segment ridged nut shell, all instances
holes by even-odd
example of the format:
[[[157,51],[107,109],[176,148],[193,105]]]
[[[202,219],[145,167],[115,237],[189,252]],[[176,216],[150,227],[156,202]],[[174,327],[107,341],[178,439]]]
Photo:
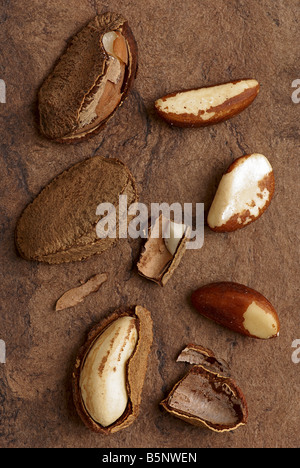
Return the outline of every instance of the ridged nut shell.
[[[101,238],[97,236],[96,227],[101,216],[96,215],[97,206],[102,203],[111,203],[116,209],[116,217],[118,221],[118,213],[119,195],[127,195],[128,205],[137,201],[137,193],[134,179],[128,168],[117,159],[107,159],[100,156],[94,156],[75,165],[61,174],[46,186],[30,205],[26,207],[16,226],[15,238],[17,249],[24,259],[56,264],[83,260],[95,254],[100,254],[113,245],[119,238]]]
[[[126,19],[116,13],[110,12],[97,16],[70,40],[67,47],[48,76],[43,83],[38,94],[39,121],[41,133],[48,138],[61,142],[70,143],[84,139],[98,132],[112,116],[117,109],[125,100],[136,76],[138,56],[137,45],[135,39]],[[111,58],[105,49],[102,40],[104,35],[109,32],[115,32],[122,35],[126,43],[128,55],[128,62],[125,67],[124,79],[122,83],[120,100],[108,117],[101,121],[92,122],[86,129],[80,127],[80,111],[99,97],[97,93],[105,76]]]

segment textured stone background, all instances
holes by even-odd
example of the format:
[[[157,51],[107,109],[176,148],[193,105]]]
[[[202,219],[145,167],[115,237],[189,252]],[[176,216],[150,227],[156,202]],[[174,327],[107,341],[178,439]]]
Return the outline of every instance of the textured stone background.
[[[299,321],[299,105],[293,104],[291,83],[299,77],[299,0],[141,0],[137,1],[57,0],[47,1],[3,0],[0,8],[0,76],[7,84],[7,104],[0,104],[0,172],[1,176],[0,195],[1,309],[0,336],[6,343],[7,362],[0,365],[0,445],[5,447],[295,447],[299,445],[300,422],[299,375],[300,365],[292,363],[292,341],[300,338]],[[250,152],[263,152],[273,165],[277,183],[276,195],[269,209],[260,220],[241,231],[230,234],[215,234],[206,229],[204,247],[198,251],[188,251],[171,281],[163,289],[136,275],[135,266],[141,241],[124,241],[102,256],[71,265],[50,266],[27,262],[17,256],[14,245],[14,229],[19,215],[45,184],[65,168],[97,152],[107,157],[117,157],[124,161],[135,175],[143,202],[204,202],[207,210],[223,172],[234,159]],[[37,89],[66,45],[66,40],[95,15],[109,9],[119,11],[128,18],[139,45],[140,57],[138,79],[127,101],[103,132],[89,141],[72,146],[63,146],[43,139],[38,133],[35,120]],[[75,355],[91,326],[118,306],[139,303],[152,311],[155,334],[139,417],[131,427],[112,436],[103,437],[90,432],[83,426],[74,409],[70,389],[70,377]],[[191,426],[162,411],[158,404],[185,369],[185,364],[174,363],[178,353],[190,341],[209,347],[228,361],[247,398],[249,406],[249,424],[233,433],[217,434]],[[252,106],[234,120],[206,129],[171,129],[153,114],[153,101],[165,93],[182,88],[202,86],[247,77],[256,78],[261,84],[261,93]],[[189,305],[190,292],[199,286],[217,280],[229,280],[243,283],[263,293],[276,307],[282,323],[280,338],[268,342],[260,342],[237,335],[199,316]],[[52,309],[58,297],[66,290],[96,273],[109,272],[109,282],[78,307],[58,313]]]

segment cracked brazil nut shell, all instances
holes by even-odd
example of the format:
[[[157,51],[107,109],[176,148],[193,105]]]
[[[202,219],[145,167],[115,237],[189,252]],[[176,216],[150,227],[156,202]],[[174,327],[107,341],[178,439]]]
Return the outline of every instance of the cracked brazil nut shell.
[[[116,219],[118,220],[119,195],[127,195],[128,203],[133,203],[137,201],[137,193],[134,179],[128,168],[120,161],[116,159],[108,159],[97,155],[74,165],[49,183],[33,201],[24,210],[17,224],[15,232],[15,242],[20,255],[27,260],[56,264],[83,260],[95,254],[101,254],[117,242],[119,238],[108,237],[100,238],[97,233],[97,224],[101,218],[97,211],[98,206],[103,203],[110,203],[116,210]],[[119,225],[117,220],[116,233]]]
[[[77,356],[72,376],[73,399],[77,411],[84,424],[94,432],[105,434],[114,433],[131,425],[138,415],[148,358],[152,343],[152,321],[150,311],[140,306],[129,308],[119,309],[92,328],[85,343],[80,349]]]
[[[246,400],[243,393],[235,381],[227,375],[228,370],[227,363],[223,360],[216,357],[212,351],[199,345],[189,344],[182,352],[177,359],[177,362],[182,361],[193,365],[183,378],[178,381],[168,395],[161,403],[162,406],[168,413],[193,425],[209,429],[215,432],[224,432],[234,430],[241,426],[246,424],[248,419],[248,409]]]
[[[112,116],[126,98],[136,76],[138,55],[137,46],[135,39],[126,19],[116,13],[109,12],[97,16],[70,40],[66,49],[41,87],[38,94],[38,104],[40,128],[42,134],[48,138],[61,142],[69,143],[84,139],[98,132]]]
[[[179,127],[203,127],[216,124],[224,121],[236,116],[248,107],[258,95],[260,87],[256,80],[248,79],[208,87],[179,91],[169,94],[159,99],[155,103],[155,107],[160,117],[170,124]]]

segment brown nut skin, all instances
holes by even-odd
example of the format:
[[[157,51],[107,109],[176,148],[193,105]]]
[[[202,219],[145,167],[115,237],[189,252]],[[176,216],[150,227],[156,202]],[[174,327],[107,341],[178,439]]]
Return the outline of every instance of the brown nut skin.
[[[223,104],[211,108],[206,110],[214,114],[209,118],[204,120],[202,116],[204,112],[201,111],[196,115],[189,113],[183,113],[177,114],[173,112],[167,112],[160,109],[158,104],[160,100],[155,101],[155,108],[159,116],[169,124],[178,127],[205,127],[223,122],[236,116],[250,106],[257,96],[260,90],[259,82],[255,82],[253,87],[234,97],[225,101]],[[175,92],[168,94],[160,99],[165,102],[168,98],[172,98],[179,94],[197,90],[197,88],[192,89],[188,89]],[[213,93],[217,87],[223,85],[213,85],[204,89],[210,89]],[[248,80],[236,80],[232,82],[223,84],[232,84],[234,85],[244,81],[250,81]]]
[[[266,339],[273,338],[279,335],[280,325],[279,319],[276,311],[270,302],[260,293],[253,289],[241,284],[230,282],[220,282],[206,285],[198,289],[192,293],[191,300],[193,306],[200,314],[213,321],[236,332],[249,337]],[[248,326],[249,320],[246,321],[246,315],[254,302],[262,311],[262,320],[269,319],[268,324],[268,333],[264,336],[259,336],[260,333],[255,332]],[[259,324],[253,328],[259,331],[261,325]],[[251,319],[254,324],[254,319]]]
[[[39,127],[41,134],[47,138],[60,143],[70,144],[79,142],[91,137],[103,129],[106,124],[126,99],[136,77],[138,65],[138,49],[136,41],[126,19],[117,13],[108,12],[102,15],[98,15],[74,36],[70,40],[67,47],[40,88],[38,94]],[[126,41],[128,50],[128,62],[122,87],[120,102],[107,118],[85,133],[75,136],[79,128],[78,123],[80,110],[95,96],[100,83],[106,71],[108,56],[102,44],[102,36],[111,30],[122,34]]]
[[[84,345],[79,349],[72,375],[72,391],[74,404],[78,414],[86,427],[96,433],[107,435],[115,433],[130,426],[138,416],[141,397],[146,372],[148,357],[151,347],[153,339],[152,324],[151,314],[148,310],[140,306],[136,306],[128,308],[120,308],[92,328]],[[85,407],[83,402],[79,383],[81,370],[88,352],[94,342],[104,330],[107,327],[114,321],[123,316],[128,316],[136,318],[138,333],[138,341],[135,349],[127,364],[127,382],[128,402],[126,410],[120,418],[114,423],[108,427],[104,427],[92,419]]]

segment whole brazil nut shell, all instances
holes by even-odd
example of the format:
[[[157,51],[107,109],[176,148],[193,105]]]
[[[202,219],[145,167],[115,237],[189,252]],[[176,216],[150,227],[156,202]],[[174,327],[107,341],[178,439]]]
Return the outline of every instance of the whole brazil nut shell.
[[[48,138],[63,143],[70,143],[84,139],[98,132],[112,116],[126,98],[136,76],[138,59],[138,53],[136,41],[126,19],[116,13],[110,12],[97,16],[70,40],[66,49],[40,88],[38,95],[39,120],[41,133]]]
[[[249,106],[257,96],[260,88],[259,84],[256,80],[248,79],[246,80],[240,80],[208,87],[174,92],[159,99],[155,102],[155,107],[160,117],[170,124],[179,127],[203,127],[216,124],[224,121],[236,116]]]
[[[194,366],[175,385],[168,395],[161,403],[162,406],[168,413],[193,425],[209,429],[215,432],[222,432],[231,431],[246,424],[248,419],[248,409],[246,400],[244,394],[235,381],[226,374],[227,370],[227,365],[224,360],[216,358],[213,352],[199,345],[189,344],[178,357],[177,362],[184,361]]]
[[[79,350],[73,371],[72,378],[73,399],[77,412],[85,425],[94,432],[108,435],[130,426],[138,416],[148,359],[153,339],[151,314],[148,310],[140,306],[136,306],[117,310],[92,328],[84,345]],[[134,339],[130,355],[125,363],[125,373],[121,375],[123,371],[119,372],[116,368],[127,345],[127,341]],[[116,328],[115,334],[101,345],[108,346],[106,350],[97,345],[103,335],[108,333],[112,327]],[[114,422],[114,418],[124,391],[127,399],[119,417]],[[124,342],[117,343],[123,331],[117,327],[119,323],[121,328],[124,321],[129,321],[128,335],[125,329]],[[106,422],[102,424],[97,420],[103,413]],[[125,378],[125,388],[118,388],[123,386]],[[106,378],[109,382],[102,382]],[[99,366],[98,359],[102,360]],[[134,332],[131,331],[134,324]]]
[[[24,259],[55,264],[78,261],[88,258],[95,254],[100,254],[113,245],[118,239],[118,221],[116,228],[117,238],[99,238],[96,230],[97,224],[102,216],[95,214],[100,203],[109,203],[116,208],[116,219],[119,219],[118,213],[119,195],[127,195],[128,204],[136,202],[138,198],[134,179],[129,170],[123,163],[116,159],[107,159],[100,156],[94,156],[75,165],[61,174],[49,183],[33,201],[26,207],[17,224],[15,232],[15,243],[20,254]]]
[[[221,180],[207,216],[207,222],[210,229],[216,232],[232,232],[241,229],[260,218],[269,206],[274,195],[275,189],[275,180],[273,168],[267,158],[261,154],[254,153],[249,155],[243,156],[235,160],[226,171]]]
[[[278,315],[275,309],[272,305],[261,293],[242,284],[230,282],[220,282],[206,285],[198,289],[192,293],[191,301],[196,310],[205,317],[212,320],[221,325],[243,335],[259,339],[270,339],[278,336],[280,329],[280,323]]]

